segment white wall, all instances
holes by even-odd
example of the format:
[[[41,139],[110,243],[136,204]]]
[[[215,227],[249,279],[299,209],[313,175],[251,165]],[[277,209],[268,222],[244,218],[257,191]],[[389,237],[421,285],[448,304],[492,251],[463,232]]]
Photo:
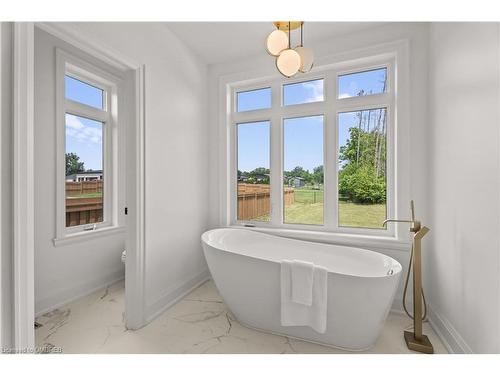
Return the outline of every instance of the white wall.
[[[428,181],[430,190],[429,213],[431,230],[429,237],[430,249],[424,250],[427,272],[428,299],[436,321],[445,334],[454,337],[454,350],[487,353],[499,352],[500,315],[499,306],[500,293],[499,216],[500,211],[499,156],[499,24],[475,23],[441,24],[430,25],[429,44],[430,51],[429,66],[429,170]]]
[[[34,149],[35,163],[35,314],[44,313],[71,300],[123,278],[124,274],[124,266],[121,261],[121,253],[125,246],[125,232],[86,240],[82,242],[54,246],[53,240],[56,232],[56,175],[55,164],[56,158],[55,69],[55,47],[61,48],[88,61],[89,57],[78,50],[42,30],[35,28],[35,120]],[[102,63],[101,69],[107,69]]]
[[[11,347],[12,343],[12,278],[12,217],[11,194],[12,172],[11,164],[12,122],[12,98],[12,24],[3,22],[0,25],[0,119],[1,124],[0,133],[0,169],[1,173],[0,198],[0,231],[0,288],[0,347]]]
[[[149,319],[158,313],[180,294],[208,277],[207,267],[202,253],[200,237],[208,225],[208,182],[210,173],[208,160],[207,79],[207,68],[165,25],[152,23],[79,23],[74,26],[83,33],[96,39],[101,43],[138,62],[146,65],[146,118],[145,125],[146,179],[145,183],[146,193],[146,312]]]
[[[308,43],[315,53],[315,64],[319,67],[328,56],[356,50],[405,39],[409,41],[409,56],[410,64],[409,68],[410,96],[410,155],[416,155],[411,160],[410,196],[415,202],[418,217],[425,221],[427,217],[426,207],[427,195],[425,180],[427,173],[426,167],[428,162],[426,148],[427,131],[425,126],[427,118],[426,85],[427,71],[427,24],[395,23],[333,38],[328,38],[324,41]],[[210,223],[212,227],[223,225],[223,221],[219,212],[221,202],[219,194],[222,188],[219,184],[219,165],[225,151],[220,145],[219,123],[226,119],[219,119],[218,110],[219,106],[218,99],[219,81],[222,76],[231,75],[241,75],[251,78],[273,75],[278,75],[274,64],[274,60],[265,53],[263,44],[263,53],[254,58],[214,65],[209,66],[209,92],[210,138],[210,168],[212,172],[210,182]],[[409,257],[408,246],[397,250],[391,250],[378,247],[376,250],[384,253],[398,260],[405,270]],[[401,309],[402,289],[402,284],[395,299],[394,308]]]

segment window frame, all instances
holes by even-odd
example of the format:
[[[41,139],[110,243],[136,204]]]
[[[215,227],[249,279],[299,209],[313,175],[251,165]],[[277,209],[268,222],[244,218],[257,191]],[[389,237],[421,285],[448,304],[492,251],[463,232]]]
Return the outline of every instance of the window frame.
[[[395,48],[388,51],[386,46],[377,51],[362,53],[352,53],[357,57],[349,58],[349,54],[330,64],[315,68],[314,74],[304,74],[292,79],[268,77],[237,81],[226,78],[226,84],[219,86],[226,91],[225,109],[228,147],[226,183],[228,195],[222,192],[222,198],[227,197],[226,205],[222,207],[222,215],[227,215],[223,222],[230,226],[250,225],[265,231],[285,232],[302,237],[324,237],[321,233],[333,238],[358,238],[362,242],[368,242],[372,239],[380,239],[384,241],[407,243],[402,230],[390,225],[385,229],[341,227],[338,222],[338,113],[383,108],[387,110],[387,197],[386,209],[388,218],[400,216],[409,199],[408,172],[402,170],[408,159],[408,154],[404,147],[408,124],[398,112],[399,107],[404,108],[407,99],[406,90],[398,90],[399,85],[405,80],[406,69],[402,68],[407,58],[406,45],[395,42]],[[324,225],[284,223],[282,184],[272,182],[277,180],[282,182],[284,153],[283,140],[283,120],[287,118],[311,116],[324,115]],[[237,220],[237,181],[235,167],[235,142],[234,125],[243,122],[266,121],[271,121],[271,187],[271,219],[268,223],[249,220]],[[381,68],[387,68],[387,83],[386,92],[358,97],[338,98],[338,76],[372,70]],[[324,79],[323,101],[283,106],[283,85],[315,80]],[[271,86],[271,109],[242,112],[233,111],[237,92],[261,88]],[[396,154],[401,155],[401,162],[396,164]]]
[[[87,237],[103,230],[115,229],[119,227],[118,202],[118,179],[117,160],[118,138],[117,134],[119,91],[123,79],[60,49],[56,49],[56,202],[56,232],[55,243],[68,238],[83,236]],[[87,118],[96,121],[102,122],[103,134],[102,146],[104,183],[103,190],[103,222],[66,227],[65,155],[66,151],[66,114]],[[69,76],[102,90],[103,94],[103,110],[69,99],[65,98],[65,76]]]

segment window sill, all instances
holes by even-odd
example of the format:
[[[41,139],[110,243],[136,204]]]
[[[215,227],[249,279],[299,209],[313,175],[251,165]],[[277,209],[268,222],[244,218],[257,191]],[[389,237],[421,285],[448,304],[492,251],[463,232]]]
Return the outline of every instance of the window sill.
[[[90,231],[84,231],[66,235],[66,236],[53,239],[53,244],[57,247],[90,240],[97,238],[118,234],[125,233],[125,226],[110,226]]]
[[[235,224],[228,226],[232,228],[240,228],[257,231],[264,233],[301,240],[346,246],[364,248],[372,250],[393,250],[406,252],[410,250],[411,241],[405,241],[390,237],[386,237],[367,235],[356,234],[336,233],[320,231],[280,228],[247,227]]]

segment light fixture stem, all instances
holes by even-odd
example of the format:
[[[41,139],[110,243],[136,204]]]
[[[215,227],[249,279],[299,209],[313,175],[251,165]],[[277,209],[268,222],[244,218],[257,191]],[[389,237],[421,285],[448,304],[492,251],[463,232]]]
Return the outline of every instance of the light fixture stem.
[[[290,20],[288,24],[289,28],[288,26],[289,40],[289,49],[291,49],[291,24]]]
[[[300,45],[302,48],[303,46],[303,22],[301,22],[300,31],[301,38]]]

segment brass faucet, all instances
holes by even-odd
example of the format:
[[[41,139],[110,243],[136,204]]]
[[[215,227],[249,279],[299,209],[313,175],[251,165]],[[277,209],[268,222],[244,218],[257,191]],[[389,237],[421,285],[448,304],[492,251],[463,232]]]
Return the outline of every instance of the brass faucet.
[[[383,222],[383,226],[387,226],[385,225],[389,222],[391,222],[410,223],[410,231],[415,233],[421,230],[421,222],[417,220],[415,220],[414,205],[414,203],[412,199],[410,202],[410,208],[411,220],[388,219],[387,219]]]
[[[404,331],[404,337],[408,348],[412,350],[430,354],[434,352],[433,347],[427,336],[422,333],[422,322],[425,317],[426,313],[422,317],[422,306],[426,311],[425,300],[422,289],[421,245],[421,239],[429,232],[429,228],[421,226],[421,222],[415,219],[414,208],[414,203],[411,199],[410,206],[411,220],[388,219],[383,222],[384,227],[389,222],[410,223],[410,232],[414,233],[413,237],[411,255],[405,283],[403,301],[403,305],[406,312],[414,322],[414,327],[413,332],[409,331]],[[408,313],[405,302],[406,298],[406,293],[410,272],[413,265],[413,317]]]

